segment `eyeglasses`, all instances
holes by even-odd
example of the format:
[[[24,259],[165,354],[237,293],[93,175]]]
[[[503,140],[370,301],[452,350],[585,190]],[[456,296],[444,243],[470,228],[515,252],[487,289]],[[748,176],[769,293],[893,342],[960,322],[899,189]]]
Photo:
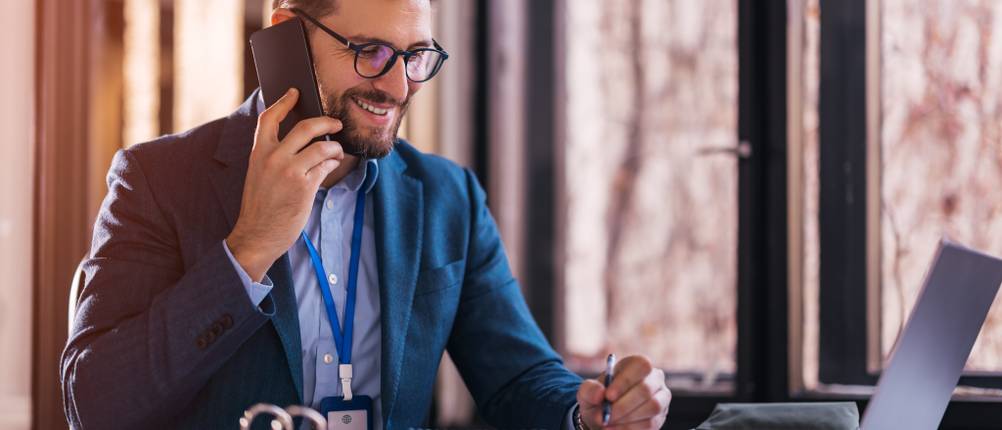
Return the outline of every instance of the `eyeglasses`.
[[[316,19],[297,8],[289,8],[292,12],[307,20],[344,45],[355,53],[354,66],[356,73],[364,78],[371,79],[380,77],[390,71],[395,64],[398,57],[403,57],[405,64],[405,72],[408,79],[418,83],[428,81],[438,73],[445,61],[449,56],[436,41],[432,40],[434,48],[418,48],[410,50],[399,50],[384,42],[375,42],[356,44],[325,26]]]

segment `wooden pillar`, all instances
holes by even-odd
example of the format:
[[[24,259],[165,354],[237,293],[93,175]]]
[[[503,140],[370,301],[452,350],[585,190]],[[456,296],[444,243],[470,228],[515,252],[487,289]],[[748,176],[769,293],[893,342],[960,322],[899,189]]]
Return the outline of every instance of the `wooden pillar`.
[[[59,358],[66,340],[66,316],[69,286],[74,270],[89,244],[88,207],[88,184],[86,180],[88,168],[89,95],[88,88],[91,66],[92,41],[89,25],[94,12],[94,2],[83,0],[74,1],[38,0],[37,5],[35,140],[37,146],[34,182],[35,190],[34,208],[35,212],[33,265],[34,315],[34,330],[32,384],[32,406],[33,428],[46,429],[66,428],[59,379]]]

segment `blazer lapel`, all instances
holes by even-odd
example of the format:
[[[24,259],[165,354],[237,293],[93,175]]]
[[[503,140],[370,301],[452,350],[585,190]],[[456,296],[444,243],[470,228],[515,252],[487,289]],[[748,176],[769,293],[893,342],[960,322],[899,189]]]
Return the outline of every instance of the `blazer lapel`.
[[[259,90],[255,90],[236,112],[227,117],[215,153],[215,158],[221,165],[211,169],[210,180],[223,209],[229,228],[233,228],[239,214],[244,184],[256,126],[257,112],[257,103]],[[291,273],[291,265],[288,254],[284,254],[272,266],[267,273],[274,285],[272,295],[277,310],[271,321],[280,338],[298,396],[298,403],[302,403],[303,395],[303,377],[300,332],[297,307]]]
[[[303,404],[303,371],[301,349],[301,340],[297,305],[292,278],[291,262],[287,252],[275,262],[268,271],[268,276],[273,282],[272,294],[276,309],[271,321],[280,338],[295,386],[299,404]]]
[[[375,240],[377,252],[381,307],[382,358],[381,383],[382,419],[389,424],[399,394],[401,371],[406,344],[407,329],[409,324],[422,247],[423,213],[422,183],[417,179],[405,173],[406,166],[396,151],[380,161],[381,174],[373,190],[374,196]]]

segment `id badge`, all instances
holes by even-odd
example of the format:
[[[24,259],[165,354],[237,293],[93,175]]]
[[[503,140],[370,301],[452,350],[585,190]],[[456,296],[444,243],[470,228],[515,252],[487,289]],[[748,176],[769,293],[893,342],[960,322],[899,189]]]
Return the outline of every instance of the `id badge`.
[[[349,401],[344,401],[342,396],[325,398],[321,401],[320,410],[328,422],[328,430],[371,430],[373,416],[372,401],[371,397],[364,395],[356,395]]]

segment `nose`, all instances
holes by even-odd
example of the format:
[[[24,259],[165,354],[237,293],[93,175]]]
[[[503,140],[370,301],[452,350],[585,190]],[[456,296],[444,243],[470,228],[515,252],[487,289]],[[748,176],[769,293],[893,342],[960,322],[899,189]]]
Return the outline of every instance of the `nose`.
[[[402,103],[407,99],[409,92],[409,82],[406,76],[405,63],[404,58],[398,58],[390,70],[383,75],[373,80],[372,84],[374,88],[385,93],[394,98],[397,102]]]

